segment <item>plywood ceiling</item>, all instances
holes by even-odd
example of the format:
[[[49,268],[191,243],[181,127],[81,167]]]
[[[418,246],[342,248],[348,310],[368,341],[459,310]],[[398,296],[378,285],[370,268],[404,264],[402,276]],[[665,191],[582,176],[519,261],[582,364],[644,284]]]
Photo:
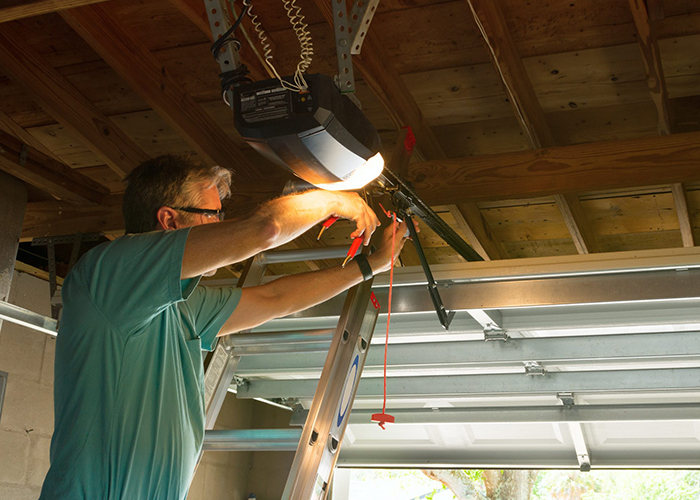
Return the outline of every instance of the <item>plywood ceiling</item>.
[[[690,0],[576,0],[540,2],[521,0],[382,0],[361,55],[356,58],[357,93],[364,110],[382,136],[386,155],[390,157],[403,125],[411,125],[418,142],[407,177],[444,218],[488,259],[512,258],[689,246],[697,242],[699,221],[700,101],[700,3]],[[114,0],[108,1],[16,0],[0,10],[0,143],[3,147],[0,165],[32,185],[23,238],[80,231],[120,234],[120,178],[143,159],[165,153],[189,154],[236,169],[236,191],[229,210],[242,214],[265,199],[277,195],[287,176],[248,148],[233,128],[231,112],[220,100],[218,66],[210,55],[203,0]],[[281,2],[257,1],[253,5],[274,45],[274,60],[284,75],[290,73],[298,58],[298,47]],[[335,73],[334,36],[327,19],[331,8],[324,0],[298,0],[313,37],[315,53],[310,72]],[[459,262],[461,258],[426,228],[420,236],[432,263]],[[265,70],[245,40],[243,58],[258,78]],[[329,232],[326,244],[346,244],[348,227],[340,225]],[[23,143],[30,147],[27,164],[18,162]],[[314,245],[313,238],[304,238],[296,247]],[[407,250],[404,264],[415,263],[415,257]]]

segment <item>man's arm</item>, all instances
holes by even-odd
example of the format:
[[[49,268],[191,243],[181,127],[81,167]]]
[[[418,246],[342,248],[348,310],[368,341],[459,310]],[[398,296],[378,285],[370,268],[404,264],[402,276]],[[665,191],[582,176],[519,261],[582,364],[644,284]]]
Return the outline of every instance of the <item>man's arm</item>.
[[[219,335],[224,335],[256,327],[272,319],[285,316],[306,309],[329,299],[362,281],[363,277],[358,265],[351,261],[345,268],[338,267],[279,278],[267,284],[243,289],[239,303],[220,331]],[[399,254],[408,236],[405,222],[392,226],[397,232],[395,249],[393,257],[391,251],[391,227],[385,230],[380,248],[367,259],[375,275],[388,270],[392,262]]]
[[[245,260],[258,253],[281,245],[290,241],[320,222],[333,215],[356,221],[357,227],[351,237],[363,235],[366,246],[379,222],[375,214],[357,194],[314,190],[299,194],[282,197],[266,203],[249,217],[193,227],[190,231],[185,248],[181,274],[182,279],[191,278],[221,267]]]

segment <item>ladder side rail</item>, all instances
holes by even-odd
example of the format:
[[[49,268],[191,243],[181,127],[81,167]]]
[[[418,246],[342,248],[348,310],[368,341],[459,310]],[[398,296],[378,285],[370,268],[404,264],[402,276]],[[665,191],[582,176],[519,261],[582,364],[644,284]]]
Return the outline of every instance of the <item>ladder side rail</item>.
[[[350,289],[326,360],[302,434],[282,498],[284,500],[320,500],[325,497],[339,451],[354,397],[378,315],[378,304],[371,300],[372,279]]]

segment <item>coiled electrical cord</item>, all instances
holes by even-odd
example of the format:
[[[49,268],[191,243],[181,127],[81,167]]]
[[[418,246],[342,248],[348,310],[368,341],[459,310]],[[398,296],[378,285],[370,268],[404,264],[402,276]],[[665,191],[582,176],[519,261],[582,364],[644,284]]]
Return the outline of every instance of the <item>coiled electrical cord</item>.
[[[272,49],[267,35],[257,15],[252,12],[252,0],[243,0],[244,7],[247,7],[247,12],[250,17],[259,41],[263,49],[263,55],[265,63],[279,81],[282,87],[288,90],[298,92],[303,92],[307,90],[308,86],[303,76],[303,74],[308,68],[312,61],[313,51],[313,45],[311,36],[307,29],[308,25],[303,22],[304,17],[301,13],[301,8],[295,4],[296,0],[283,0],[290,22],[300,43],[301,48],[300,61],[297,65],[294,76],[294,83],[287,82],[280,76],[272,61]]]
[[[296,5],[296,0],[283,0],[284,6],[293,29],[299,41],[301,49],[300,56],[300,60],[297,65],[294,77],[295,84],[301,89],[306,90],[308,86],[302,74],[307,70],[311,63],[313,58],[313,45],[310,33],[308,31],[308,24],[304,22],[305,17],[301,13],[301,7]]]

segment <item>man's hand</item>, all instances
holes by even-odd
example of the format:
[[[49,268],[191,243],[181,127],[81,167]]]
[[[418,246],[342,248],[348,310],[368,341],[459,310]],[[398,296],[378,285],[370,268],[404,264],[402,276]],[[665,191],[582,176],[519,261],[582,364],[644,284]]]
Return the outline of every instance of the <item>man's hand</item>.
[[[381,224],[374,212],[357,193],[347,192],[333,192],[325,191],[324,194],[329,197],[329,204],[333,207],[334,215],[346,219],[353,220],[357,226],[356,230],[351,233],[352,238],[363,236],[364,245],[367,246],[376,227]]]
[[[390,269],[391,265],[398,257],[407,239],[409,239],[409,232],[407,222],[405,221],[399,223],[397,222],[385,230],[378,250],[368,257],[368,261],[375,275]],[[392,231],[396,233],[395,248],[392,256]],[[417,221],[413,221],[417,232],[421,232]]]

